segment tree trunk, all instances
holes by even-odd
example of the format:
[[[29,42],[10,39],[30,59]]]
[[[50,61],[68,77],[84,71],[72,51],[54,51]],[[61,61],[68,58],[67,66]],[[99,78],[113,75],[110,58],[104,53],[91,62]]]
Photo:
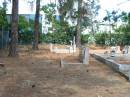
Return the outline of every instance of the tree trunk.
[[[40,13],[39,15],[40,11],[40,0],[36,0],[36,12],[35,17],[34,30],[34,41],[33,48],[34,50],[38,50],[38,46],[39,36],[39,19]]]
[[[10,39],[11,37],[9,48],[9,56],[10,56],[14,57],[18,55],[17,49],[18,35],[18,0],[13,0],[12,3],[13,3],[12,6],[12,19],[11,30],[11,34]]]
[[[80,26],[82,15],[81,8],[82,4],[82,0],[78,0],[78,17],[77,21],[76,34],[76,43],[77,47],[80,47],[81,45],[81,31]]]

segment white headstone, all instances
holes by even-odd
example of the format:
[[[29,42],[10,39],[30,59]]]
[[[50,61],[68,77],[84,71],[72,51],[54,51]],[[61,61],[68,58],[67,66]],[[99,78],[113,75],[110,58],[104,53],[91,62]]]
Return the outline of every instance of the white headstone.
[[[111,57],[114,57],[116,52],[116,47],[114,46],[112,46],[110,51]]]

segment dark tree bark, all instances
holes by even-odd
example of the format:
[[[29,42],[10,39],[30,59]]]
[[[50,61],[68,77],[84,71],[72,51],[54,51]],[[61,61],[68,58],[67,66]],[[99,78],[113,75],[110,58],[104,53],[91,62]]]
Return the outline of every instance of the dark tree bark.
[[[38,46],[39,36],[39,19],[40,13],[39,15],[40,11],[40,0],[36,0],[36,10],[35,17],[34,30],[34,41],[33,48],[34,50],[38,50]]]
[[[9,52],[9,56],[14,57],[18,55],[17,49],[18,35],[18,0],[13,0],[12,3],[12,20],[11,24],[12,22],[11,27],[11,34],[10,39]]]
[[[78,16],[77,21],[76,34],[76,43],[77,47],[80,47],[81,45],[81,28],[80,27],[82,16],[81,8],[82,4],[82,0],[78,0]]]

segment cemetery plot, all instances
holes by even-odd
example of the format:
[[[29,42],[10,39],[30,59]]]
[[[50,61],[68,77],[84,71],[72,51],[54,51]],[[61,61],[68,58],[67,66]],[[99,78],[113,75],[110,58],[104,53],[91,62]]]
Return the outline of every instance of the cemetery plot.
[[[57,48],[59,47],[51,43],[50,46],[50,50],[51,52],[60,53],[76,53],[76,46],[75,41],[75,37],[72,39],[74,40],[69,42],[72,44],[64,47],[65,48],[61,47],[63,48]]]
[[[0,97],[89,97],[99,97],[97,96],[106,97],[129,97],[130,95],[129,88],[130,90],[130,84],[123,78],[117,73],[112,70],[107,66],[96,60],[90,56],[89,59],[89,65],[85,66],[86,65],[77,65],[83,67],[81,68],[69,68],[72,67],[66,68],[61,70],[60,65],[60,59],[61,57],[66,58],[67,62],[81,62],[79,61],[79,56],[75,56],[75,58],[73,54],[62,54],[52,53],[49,51],[49,47],[50,46],[46,45],[44,47],[40,46],[40,50],[38,51],[31,51],[31,54],[26,51],[21,51],[19,55],[20,56],[15,58],[5,57],[0,57],[0,62],[5,64],[4,67],[6,67],[7,74],[0,76]]]
[[[113,52],[115,53],[105,54],[106,53],[102,54],[101,53],[99,54],[94,54],[93,56],[97,59],[105,63],[111,67],[116,71],[120,73],[125,76],[129,81],[130,79],[130,54],[127,53],[129,52],[125,53],[119,53],[121,54],[117,53]],[[126,50],[128,50],[127,48]]]
[[[62,57],[61,59],[61,67],[64,67],[72,65],[82,66],[83,65],[88,65],[89,63],[89,48],[85,47],[86,48],[80,49],[82,50],[78,52],[80,53],[76,55],[71,54],[73,55],[69,56],[71,58],[66,58],[68,59],[67,61],[65,57],[64,60]]]

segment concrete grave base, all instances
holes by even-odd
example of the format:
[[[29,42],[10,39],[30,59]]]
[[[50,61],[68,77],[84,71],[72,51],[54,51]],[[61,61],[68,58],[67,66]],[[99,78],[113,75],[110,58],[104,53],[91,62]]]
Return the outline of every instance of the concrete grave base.
[[[114,70],[121,74],[122,75],[130,81],[130,65],[128,64],[120,64],[113,60],[108,58],[103,57],[102,54],[92,54],[93,57],[102,62],[109,66]]]
[[[74,68],[72,67],[79,68],[80,68],[88,65],[89,63],[89,48],[84,48],[82,51],[82,55],[80,56],[81,58],[80,57],[81,62],[77,63],[75,63],[67,62],[62,59],[61,58],[60,65],[61,63],[60,67],[63,68],[69,68],[67,67],[72,68],[70,67]]]
[[[81,63],[72,63],[66,62],[61,59],[60,69],[63,70],[67,70],[65,69],[69,70],[67,69],[72,70],[70,69],[75,70],[79,70],[85,72],[86,72],[86,68],[88,65]]]

